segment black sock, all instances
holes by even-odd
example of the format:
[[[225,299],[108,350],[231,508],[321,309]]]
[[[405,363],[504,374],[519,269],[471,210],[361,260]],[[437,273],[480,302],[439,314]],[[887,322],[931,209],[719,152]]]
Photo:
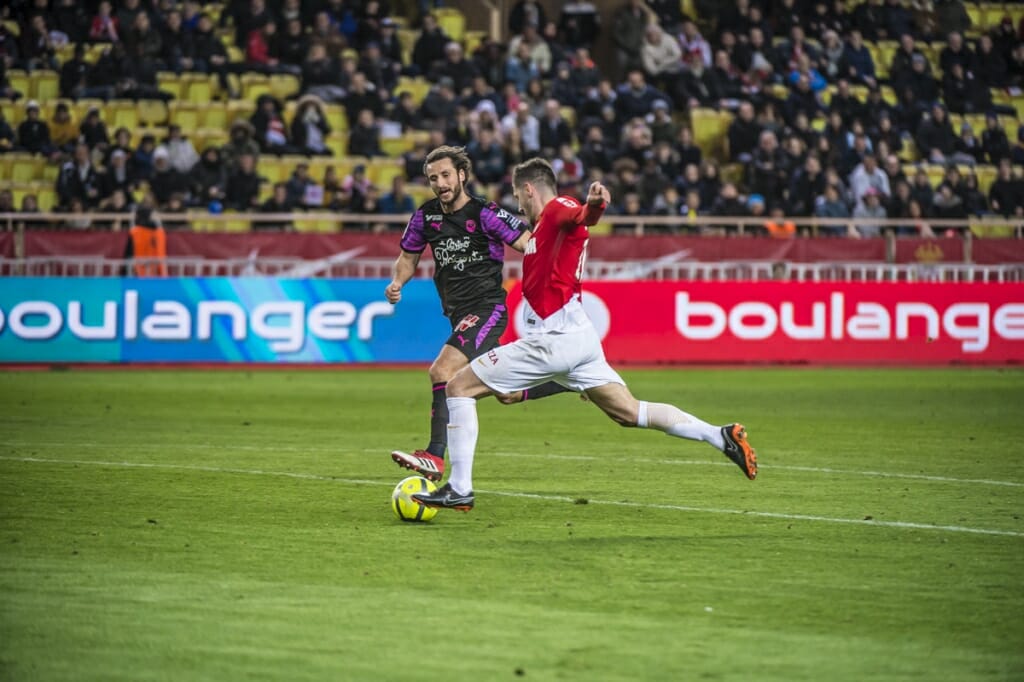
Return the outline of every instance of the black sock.
[[[523,391],[523,401],[539,399],[547,397],[561,393],[570,391],[571,390],[553,381],[551,381]]]
[[[445,392],[446,382],[433,383],[432,390],[431,427],[430,442],[426,451],[436,456],[444,458],[447,445],[447,427],[449,416]]]

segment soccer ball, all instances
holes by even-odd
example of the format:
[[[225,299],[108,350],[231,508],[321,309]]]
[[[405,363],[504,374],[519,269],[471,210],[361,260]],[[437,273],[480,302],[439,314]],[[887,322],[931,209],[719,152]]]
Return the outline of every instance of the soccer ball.
[[[424,506],[410,498],[413,493],[432,492],[437,489],[436,485],[422,476],[410,476],[399,482],[392,493],[391,502],[392,509],[398,519],[408,522],[427,522],[437,515],[438,509]]]

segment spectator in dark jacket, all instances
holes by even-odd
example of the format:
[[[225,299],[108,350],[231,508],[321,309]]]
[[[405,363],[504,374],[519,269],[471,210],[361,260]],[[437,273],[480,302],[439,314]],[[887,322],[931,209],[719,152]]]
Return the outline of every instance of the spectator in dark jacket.
[[[917,148],[923,157],[933,162],[941,163],[955,151],[956,136],[953,130],[944,106],[940,103],[936,103],[932,108],[931,117],[920,124],[916,138]]]
[[[998,165],[1002,159],[1010,157],[1010,145],[1007,135],[996,114],[991,112],[986,115],[986,127],[982,135],[982,148],[988,163]]]
[[[839,72],[841,76],[849,79],[853,82],[871,85],[875,83],[875,66],[872,55],[864,43],[860,32],[854,29],[850,34],[849,38],[844,47],[843,53],[839,63]]]
[[[52,150],[49,125],[40,118],[40,106],[35,100],[30,100],[26,105],[26,119],[19,124],[17,134],[18,146],[29,153],[49,154]]]
[[[292,142],[302,153],[318,155],[330,155],[331,151],[326,144],[326,138],[331,133],[331,128],[327,121],[322,101],[314,96],[307,95],[299,99],[291,126],[291,136]]]
[[[355,156],[363,156],[370,157],[384,155],[380,145],[380,132],[373,112],[368,109],[363,109],[358,115],[355,126],[350,129],[348,148],[348,153]]]
[[[729,151],[731,160],[745,163],[750,157],[751,152],[757,146],[761,131],[761,127],[756,120],[754,105],[747,100],[740,104],[737,115],[729,125],[728,132]]]
[[[255,171],[255,157],[251,154],[245,153],[239,159],[239,164],[237,170],[229,176],[225,192],[225,206],[242,211],[252,210],[258,206],[258,201],[260,178]]]
[[[1012,165],[1009,159],[1003,159],[999,165],[998,176],[991,186],[989,192],[989,203],[993,211],[1007,217],[1014,216],[1024,216],[1024,181],[1014,176]]]
[[[192,181],[191,192],[195,202],[200,205],[207,205],[210,201],[223,200],[227,182],[227,172],[221,158],[220,151],[215,147],[209,147],[203,151],[199,161],[193,169],[189,176]]]
[[[413,47],[411,68],[415,69],[418,74],[424,75],[430,72],[436,63],[442,61],[445,57],[445,47],[450,40],[439,26],[435,17],[431,14],[426,14],[423,18],[422,30]]]
[[[100,199],[100,175],[90,162],[90,151],[88,146],[83,143],[76,146],[73,157],[63,165],[58,176],[56,187],[60,205],[64,207],[70,206],[73,201],[77,199],[86,207],[94,207]]]
[[[652,112],[653,103],[657,100],[671,101],[667,95],[646,83],[642,70],[636,69],[629,72],[627,83],[619,87],[617,91],[618,95],[615,101],[616,112],[620,121],[624,123],[635,117],[643,117]]]

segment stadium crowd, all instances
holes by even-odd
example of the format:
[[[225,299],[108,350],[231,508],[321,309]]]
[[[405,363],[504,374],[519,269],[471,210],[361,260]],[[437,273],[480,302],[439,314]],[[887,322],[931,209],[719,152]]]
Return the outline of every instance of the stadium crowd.
[[[171,212],[186,209],[286,212],[310,208],[372,213],[406,213],[414,208],[406,183],[422,183],[422,161],[429,149],[442,143],[465,145],[474,165],[475,191],[515,208],[508,182],[511,166],[537,153],[551,159],[563,192],[582,195],[589,180],[600,179],[612,189],[612,214],[680,216],[679,224],[645,229],[684,232],[691,216],[763,216],[771,234],[793,235],[794,226],[780,217],[906,218],[903,234],[931,234],[927,219],[993,214],[1024,217],[1024,126],[1017,125],[1016,108],[993,100],[993,91],[1017,95],[1024,87],[1024,19],[1018,27],[1009,16],[969,39],[970,19],[961,0],[870,0],[857,4],[836,0],[694,0],[695,17],[685,15],[678,0],[630,0],[604,17],[588,2],[568,3],[553,17],[535,0],[517,0],[508,17],[509,41],[483,40],[470,51],[446,35],[427,2],[400,12],[386,0],[229,0],[215,17],[195,0],[15,0],[4,7],[0,43],[0,151],[38,153],[60,167],[56,182],[58,208],[76,217],[91,211],[130,212],[136,204]],[[301,82],[292,105],[261,93],[250,116],[231,123],[227,142],[198,149],[173,118],[159,136],[106,125],[104,106],[90,107],[80,122],[62,102],[47,121],[39,102],[22,97],[6,76],[9,69],[56,69],[62,99],[171,99],[157,84],[159,71],[211,73],[227,101],[240,98],[239,76],[249,73],[290,74]],[[370,159],[383,155],[381,136],[423,131],[414,149],[403,154],[405,173],[383,188],[372,183],[364,163],[347,166],[296,164],[288,180],[268,184],[260,176],[260,159],[273,155],[332,156],[327,105],[341,105],[348,128],[345,154]],[[707,155],[697,140],[700,113],[731,115],[721,148]],[[614,26],[612,70],[600,70],[592,56],[596,36]],[[0,211],[37,210],[36,196],[28,193],[17,207],[10,189],[0,191]],[[430,82],[421,99],[398,85],[410,77]],[[411,50],[404,50],[398,33],[403,26],[419,30]],[[997,167],[984,192],[974,168]],[[890,64],[874,62],[881,44],[892,44]],[[24,106],[23,120],[14,127],[5,112]],[[104,45],[96,61],[86,59],[90,44]],[[859,235],[877,235],[880,229],[862,221]],[[634,231],[627,220],[617,230]]]

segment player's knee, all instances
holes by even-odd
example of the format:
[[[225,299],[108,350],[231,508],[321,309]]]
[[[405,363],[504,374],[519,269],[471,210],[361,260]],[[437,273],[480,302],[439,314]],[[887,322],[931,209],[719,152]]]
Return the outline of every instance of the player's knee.
[[[430,367],[428,371],[429,377],[432,384],[444,383],[451,379],[451,374],[447,367],[441,365],[435,361]]]

